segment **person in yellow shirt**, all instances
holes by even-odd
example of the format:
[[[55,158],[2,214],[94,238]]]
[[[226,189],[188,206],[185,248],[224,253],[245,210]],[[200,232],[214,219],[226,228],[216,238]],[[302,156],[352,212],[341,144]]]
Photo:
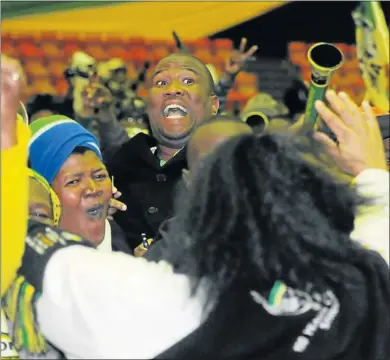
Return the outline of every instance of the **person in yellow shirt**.
[[[29,133],[29,128],[23,121],[22,117],[17,116],[25,80],[22,69],[18,61],[1,55],[1,162],[1,285],[1,295],[2,297],[15,277],[23,256],[28,214],[28,181],[27,164]]]

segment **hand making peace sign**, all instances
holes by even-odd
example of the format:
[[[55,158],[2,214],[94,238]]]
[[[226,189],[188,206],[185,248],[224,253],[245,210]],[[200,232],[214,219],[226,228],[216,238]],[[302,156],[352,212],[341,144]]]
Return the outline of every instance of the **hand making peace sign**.
[[[228,60],[225,66],[225,71],[230,75],[234,76],[240,72],[244,67],[246,61],[257,51],[258,47],[255,45],[250,47],[249,50],[245,51],[247,44],[247,38],[242,38],[240,43],[239,50],[234,50],[232,54]]]

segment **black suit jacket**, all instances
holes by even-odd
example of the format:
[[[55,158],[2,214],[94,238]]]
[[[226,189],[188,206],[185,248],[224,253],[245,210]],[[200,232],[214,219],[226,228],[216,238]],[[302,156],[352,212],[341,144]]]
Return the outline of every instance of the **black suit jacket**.
[[[148,238],[154,238],[161,223],[166,219],[172,216],[173,208],[173,201],[176,191],[176,187],[181,178],[182,170],[187,167],[187,163],[184,148],[161,168],[158,158],[149,150],[156,145],[155,140],[147,135],[140,133],[121,146],[107,164],[108,171],[115,179],[115,185],[122,193],[121,199],[127,206],[127,212],[117,212],[114,217],[115,220],[125,233],[128,243],[133,249],[141,243],[141,234],[145,233]]]

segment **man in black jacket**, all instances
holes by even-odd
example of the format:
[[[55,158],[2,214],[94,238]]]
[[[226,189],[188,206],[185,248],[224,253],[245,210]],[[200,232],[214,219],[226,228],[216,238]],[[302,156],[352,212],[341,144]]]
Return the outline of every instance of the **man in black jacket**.
[[[97,117],[103,153],[110,174],[114,176],[116,186],[123,194],[121,199],[127,206],[127,212],[118,212],[115,216],[115,220],[125,232],[130,246],[134,249],[140,244],[143,236],[153,239],[162,221],[172,216],[172,202],[177,182],[181,179],[182,170],[187,167],[186,156],[183,150],[195,128],[206,119],[217,114],[219,107],[219,99],[215,94],[214,83],[208,68],[198,59],[188,54],[178,53],[162,59],[157,65],[151,79],[146,83],[149,90],[148,99],[148,114],[153,137],[140,133],[129,141],[126,133],[119,125],[109,107],[101,106],[104,95],[104,89],[95,89],[99,84],[93,84],[85,92],[86,98],[91,100],[91,110],[99,108],[99,113],[92,116]],[[256,51],[256,47],[251,47],[245,52],[246,42],[243,41],[239,50],[234,51],[225,70],[224,85],[228,78],[232,84],[237,73],[241,71],[246,60]]]
[[[186,145],[193,131],[204,119],[217,113],[219,102],[214,93],[214,85],[210,74],[204,64],[192,56],[179,54],[174,54],[164,59],[157,65],[148,85],[149,93],[148,113],[153,134],[153,138],[140,134],[124,144],[115,154],[108,163],[109,173],[115,177],[115,184],[121,191],[123,195],[121,199],[128,207],[128,211],[115,214],[115,219],[125,232],[130,245],[134,248],[141,243],[143,233],[149,238],[154,236],[162,221],[171,215],[172,203],[175,185],[180,178],[183,169],[187,167],[185,154],[182,150]]]

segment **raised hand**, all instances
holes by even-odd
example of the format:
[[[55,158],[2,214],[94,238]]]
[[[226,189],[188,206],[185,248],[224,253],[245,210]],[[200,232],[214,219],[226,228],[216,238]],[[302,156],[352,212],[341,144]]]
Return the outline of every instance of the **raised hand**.
[[[110,90],[101,83],[99,77],[95,74],[91,74],[89,83],[82,92],[83,106],[84,104],[83,115],[85,117],[90,117],[95,119],[99,122],[106,122],[111,121],[114,116],[114,98]]]
[[[324,102],[320,101],[316,102],[315,106],[319,115],[337,137],[337,143],[321,132],[315,132],[314,137],[325,145],[329,153],[343,170],[348,174],[357,177],[364,169],[374,168],[387,170],[387,166],[383,142],[378,122],[368,102],[363,102],[363,110],[362,112],[347,94],[342,92],[337,95],[334,91],[330,90],[325,94],[330,106],[326,106]]]
[[[240,72],[244,67],[246,61],[257,51],[258,47],[257,45],[252,46],[246,51],[245,51],[247,44],[247,39],[242,37],[240,44],[239,49],[234,51],[230,57],[227,61],[225,67],[225,72],[232,76],[234,76]]]
[[[1,95],[0,93],[1,101],[1,148],[6,149],[11,147],[16,144],[16,126],[17,112],[20,106],[20,103],[26,83],[25,75],[19,61],[8,57],[2,54],[1,57]]]

